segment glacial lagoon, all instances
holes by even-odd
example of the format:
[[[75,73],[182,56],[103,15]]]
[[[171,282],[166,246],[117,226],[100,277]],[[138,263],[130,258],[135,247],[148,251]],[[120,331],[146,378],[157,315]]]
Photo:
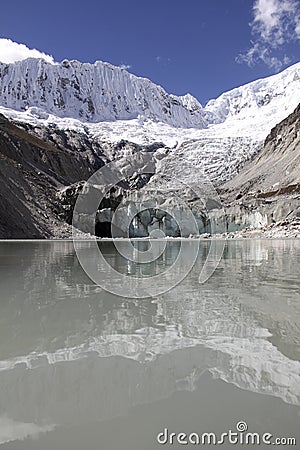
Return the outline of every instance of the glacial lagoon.
[[[298,442],[293,446],[277,446],[277,448],[300,448],[300,240],[246,240],[222,242],[222,257],[212,276],[205,283],[199,283],[199,273],[209,252],[210,241],[200,241],[198,258],[186,278],[171,290],[150,298],[121,297],[106,291],[91,281],[80,265],[72,241],[0,242],[0,450],[149,450],[161,448],[201,448],[201,445],[183,445],[176,441],[162,445],[156,440],[159,433],[214,433],[218,435],[236,428],[238,422],[247,423],[248,431],[272,435],[271,439],[293,437]],[[129,262],[117,253],[112,242],[101,241],[100,248],[106,260],[125,275],[150,278],[154,274],[161,274],[161,283],[167,282],[163,271],[173,264],[180,249],[187,261],[196,242],[169,241],[162,256],[150,263]],[[244,447],[226,442],[219,447],[227,449]],[[81,242],[82,248],[89,252],[90,242]],[[263,444],[258,448],[269,448]]]

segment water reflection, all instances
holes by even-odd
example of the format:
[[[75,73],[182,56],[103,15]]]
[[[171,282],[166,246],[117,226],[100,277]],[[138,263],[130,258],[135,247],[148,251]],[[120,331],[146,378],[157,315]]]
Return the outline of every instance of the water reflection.
[[[208,252],[208,241],[201,244],[198,262],[187,278],[173,290],[157,298],[136,300],[117,297],[92,284],[79,265],[71,242],[0,243],[0,260],[1,300],[0,307],[0,443],[7,441],[46,432],[55,427],[82,425],[94,421],[101,421],[128,414],[134,407],[168,399],[179,392],[196,392],[204,372],[210,371],[214,378],[223,380],[251,393],[261,393],[276,397],[291,405],[300,405],[300,282],[298,276],[300,257],[300,241],[258,241],[228,242],[220,265],[212,278],[202,286],[198,282],[199,271]],[[126,262],[116,254],[110,243],[102,243],[106,256],[115,266],[124,269]],[[178,243],[171,243],[164,258],[157,264],[168,265],[178,253]],[[188,260],[191,242],[185,249],[185,256]]]

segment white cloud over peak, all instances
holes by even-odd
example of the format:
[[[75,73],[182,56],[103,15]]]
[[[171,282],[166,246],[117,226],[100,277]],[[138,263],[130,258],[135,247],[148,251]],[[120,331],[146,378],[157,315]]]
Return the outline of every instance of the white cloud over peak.
[[[249,24],[254,38],[251,42],[251,47],[245,52],[238,55],[236,61],[240,63],[246,62],[250,67],[260,62],[262,62],[278,71],[285,65],[291,62],[290,58],[286,55],[279,57],[273,53],[277,50],[283,50],[285,44],[295,41],[300,38],[300,5],[298,0],[255,0],[253,6],[253,21]]]
[[[123,64],[123,63],[119,66],[122,70],[123,69],[127,70],[131,68],[132,66],[128,64]]]
[[[4,38],[0,38],[0,61],[4,63],[11,63],[29,58],[41,58],[48,62],[53,64],[54,60],[52,56],[39,51],[40,50],[32,49],[28,48],[26,45],[17,43],[9,39]]]

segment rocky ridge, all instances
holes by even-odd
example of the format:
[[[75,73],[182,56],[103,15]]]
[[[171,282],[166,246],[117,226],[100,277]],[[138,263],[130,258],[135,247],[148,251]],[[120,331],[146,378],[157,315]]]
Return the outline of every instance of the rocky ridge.
[[[228,223],[232,224],[227,231],[239,231],[239,229],[251,226],[265,231],[266,236],[272,236],[274,229],[274,224],[278,223],[278,235],[285,235],[279,231],[281,226],[291,228],[291,224],[295,225],[299,222],[300,212],[300,103],[295,111],[273,128],[265,140],[262,150],[247,164],[241,170],[238,175],[230,180],[221,187],[220,192],[227,218]]]
[[[26,124],[15,123],[0,115],[0,179],[1,183],[0,198],[0,238],[61,238],[72,237],[72,213],[75,201],[85,182],[91,175],[107,163],[113,160],[122,167],[130,154],[138,161],[141,167],[145,167],[154,161],[153,154],[163,145],[159,143],[143,147],[126,141],[122,141],[115,145],[106,143],[96,139],[90,139],[84,134],[69,130],[61,130],[54,125],[46,128],[41,126],[36,127]],[[131,176],[126,180],[111,190],[104,205],[117,206],[122,199],[132,190],[139,189],[148,182],[151,174],[140,176],[132,171]]]

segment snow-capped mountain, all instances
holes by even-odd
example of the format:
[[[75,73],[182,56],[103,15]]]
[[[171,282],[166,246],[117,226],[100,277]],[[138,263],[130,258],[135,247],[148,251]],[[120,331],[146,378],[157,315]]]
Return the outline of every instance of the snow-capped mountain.
[[[109,130],[109,126],[100,126],[114,121],[112,134],[124,133],[121,121],[126,121],[126,130],[135,135],[156,134],[164,133],[170,136],[180,135],[175,141],[182,141],[181,137],[198,138],[200,129],[212,135],[220,129],[214,125],[225,125],[225,129],[230,130],[226,135],[248,135],[254,133],[257,139],[259,132],[265,137],[273,126],[293,111],[299,102],[300,82],[300,63],[294,65],[282,72],[271,77],[253,82],[225,93],[216,99],[210,100],[205,108],[190,94],[179,96],[169,94],[161,87],[144,78],[138,77],[119,67],[99,61],[92,64],[65,60],[61,63],[49,63],[42,59],[31,58],[10,64],[0,63],[0,105],[3,113],[12,117],[12,110],[18,112],[17,118],[26,122],[34,120],[56,122],[62,127],[80,127],[81,122],[91,127],[92,132]],[[162,124],[157,130],[153,130],[153,122]],[[196,129],[192,136],[190,131],[183,131],[190,128]],[[220,135],[224,134],[224,126],[221,126]],[[147,129],[152,127],[151,133],[147,133]],[[163,124],[170,126],[165,130]],[[146,127],[140,128],[147,121]],[[131,139],[131,135],[123,137]],[[175,130],[179,127],[184,130]]]
[[[222,94],[216,99],[210,100],[207,104],[205,110],[211,113],[215,120],[219,123],[223,122],[227,119],[239,118],[237,120],[252,119],[258,114],[263,114],[269,117],[278,112],[278,109],[286,110],[290,108],[293,102],[293,110],[300,101],[300,62],[279,73],[264,79],[260,79]]]
[[[191,94],[180,96],[169,94],[161,87],[144,78],[137,77],[122,68],[98,61],[93,64],[66,60],[61,63],[53,63],[37,58],[30,58],[12,63],[0,63],[0,113],[19,122],[46,128],[53,124],[59,129],[67,131],[71,130],[100,142],[116,143],[125,140],[141,145],[147,145],[156,142],[161,142],[172,149],[165,161],[165,166],[171,168],[173,174],[184,167],[181,155],[193,166],[196,174],[187,173],[188,178],[196,180],[199,170],[203,170],[215,184],[219,184],[231,178],[250,157],[257,151],[272,128],[294,111],[300,100],[300,62],[273,76],[252,82],[224,93],[216,99],[210,100],[204,108]]]
[[[122,68],[98,61],[93,64],[65,60],[59,64],[51,64],[42,59],[29,58],[12,64],[6,64],[0,63],[0,91],[1,105],[21,112],[31,107],[37,107],[47,113],[62,117],[68,117],[88,122],[110,121],[120,119],[126,120],[136,118],[140,115],[167,123],[174,126],[188,127],[193,126],[202,128],[207,125],[200,103],[190,95],[179,97],[167,94],[162,87],[156,85],[149,80],[132,75]]]
[[[245,163],[261,149],[263,142],[273,127],[291,114],[300,102],[300,62],[276,75],[236,88],[211,101],[204,107],[190,94],[179,97],[169,94],[149,80],[137,77],[120,68],[106,63],[82,64],[76,61],[64,61],[60,64],[47,62],[43,59],[32,58],[10,63],[0,63],[0,134],[4,140],[0,152],[3,162],[0,166],[0,177],[3,181],[0,196],[0,209],[10,212],[12,204],[16,207],[17,192],[25,190],[31,193],[25,206],[18,201],[18,210],[23,215],[30,212],[36,226],[28,225],[30,221],[19,220],[19,216],[3,214],[3,237],[14,226],[11,237],[39,237],[57,235],[68,236],[69,230],[58,227],[67,225],[60,218],[71,219],[72,206],[67,199],[77,195],[77,187],[107,161],[117,160],[127,168],[131,154],[133,165],[151,163],[155,173],[147,182],[146,188],[153,192],[161,193],[155,197],[163,203],[177,187],[178,179],[195,190],[203,183],[203,175],[215,186],[222,186],[240,172]],[[48,222],[49,198],[56,206],[60,216]],[[31,175],[31,186],[35,186],[34,194],[27,186],[28,179],[17,171],[24,165]],[[32,197],[39,198],[40,209],[35,207]],[[206,232],[205,224],[200,221],[199,232]],[[190,200],[194,201],[195,195],[189,190]],[[20,223],[24,223],[24,230],[20,230]],[[12,165],[13,157],[18,166]]]

